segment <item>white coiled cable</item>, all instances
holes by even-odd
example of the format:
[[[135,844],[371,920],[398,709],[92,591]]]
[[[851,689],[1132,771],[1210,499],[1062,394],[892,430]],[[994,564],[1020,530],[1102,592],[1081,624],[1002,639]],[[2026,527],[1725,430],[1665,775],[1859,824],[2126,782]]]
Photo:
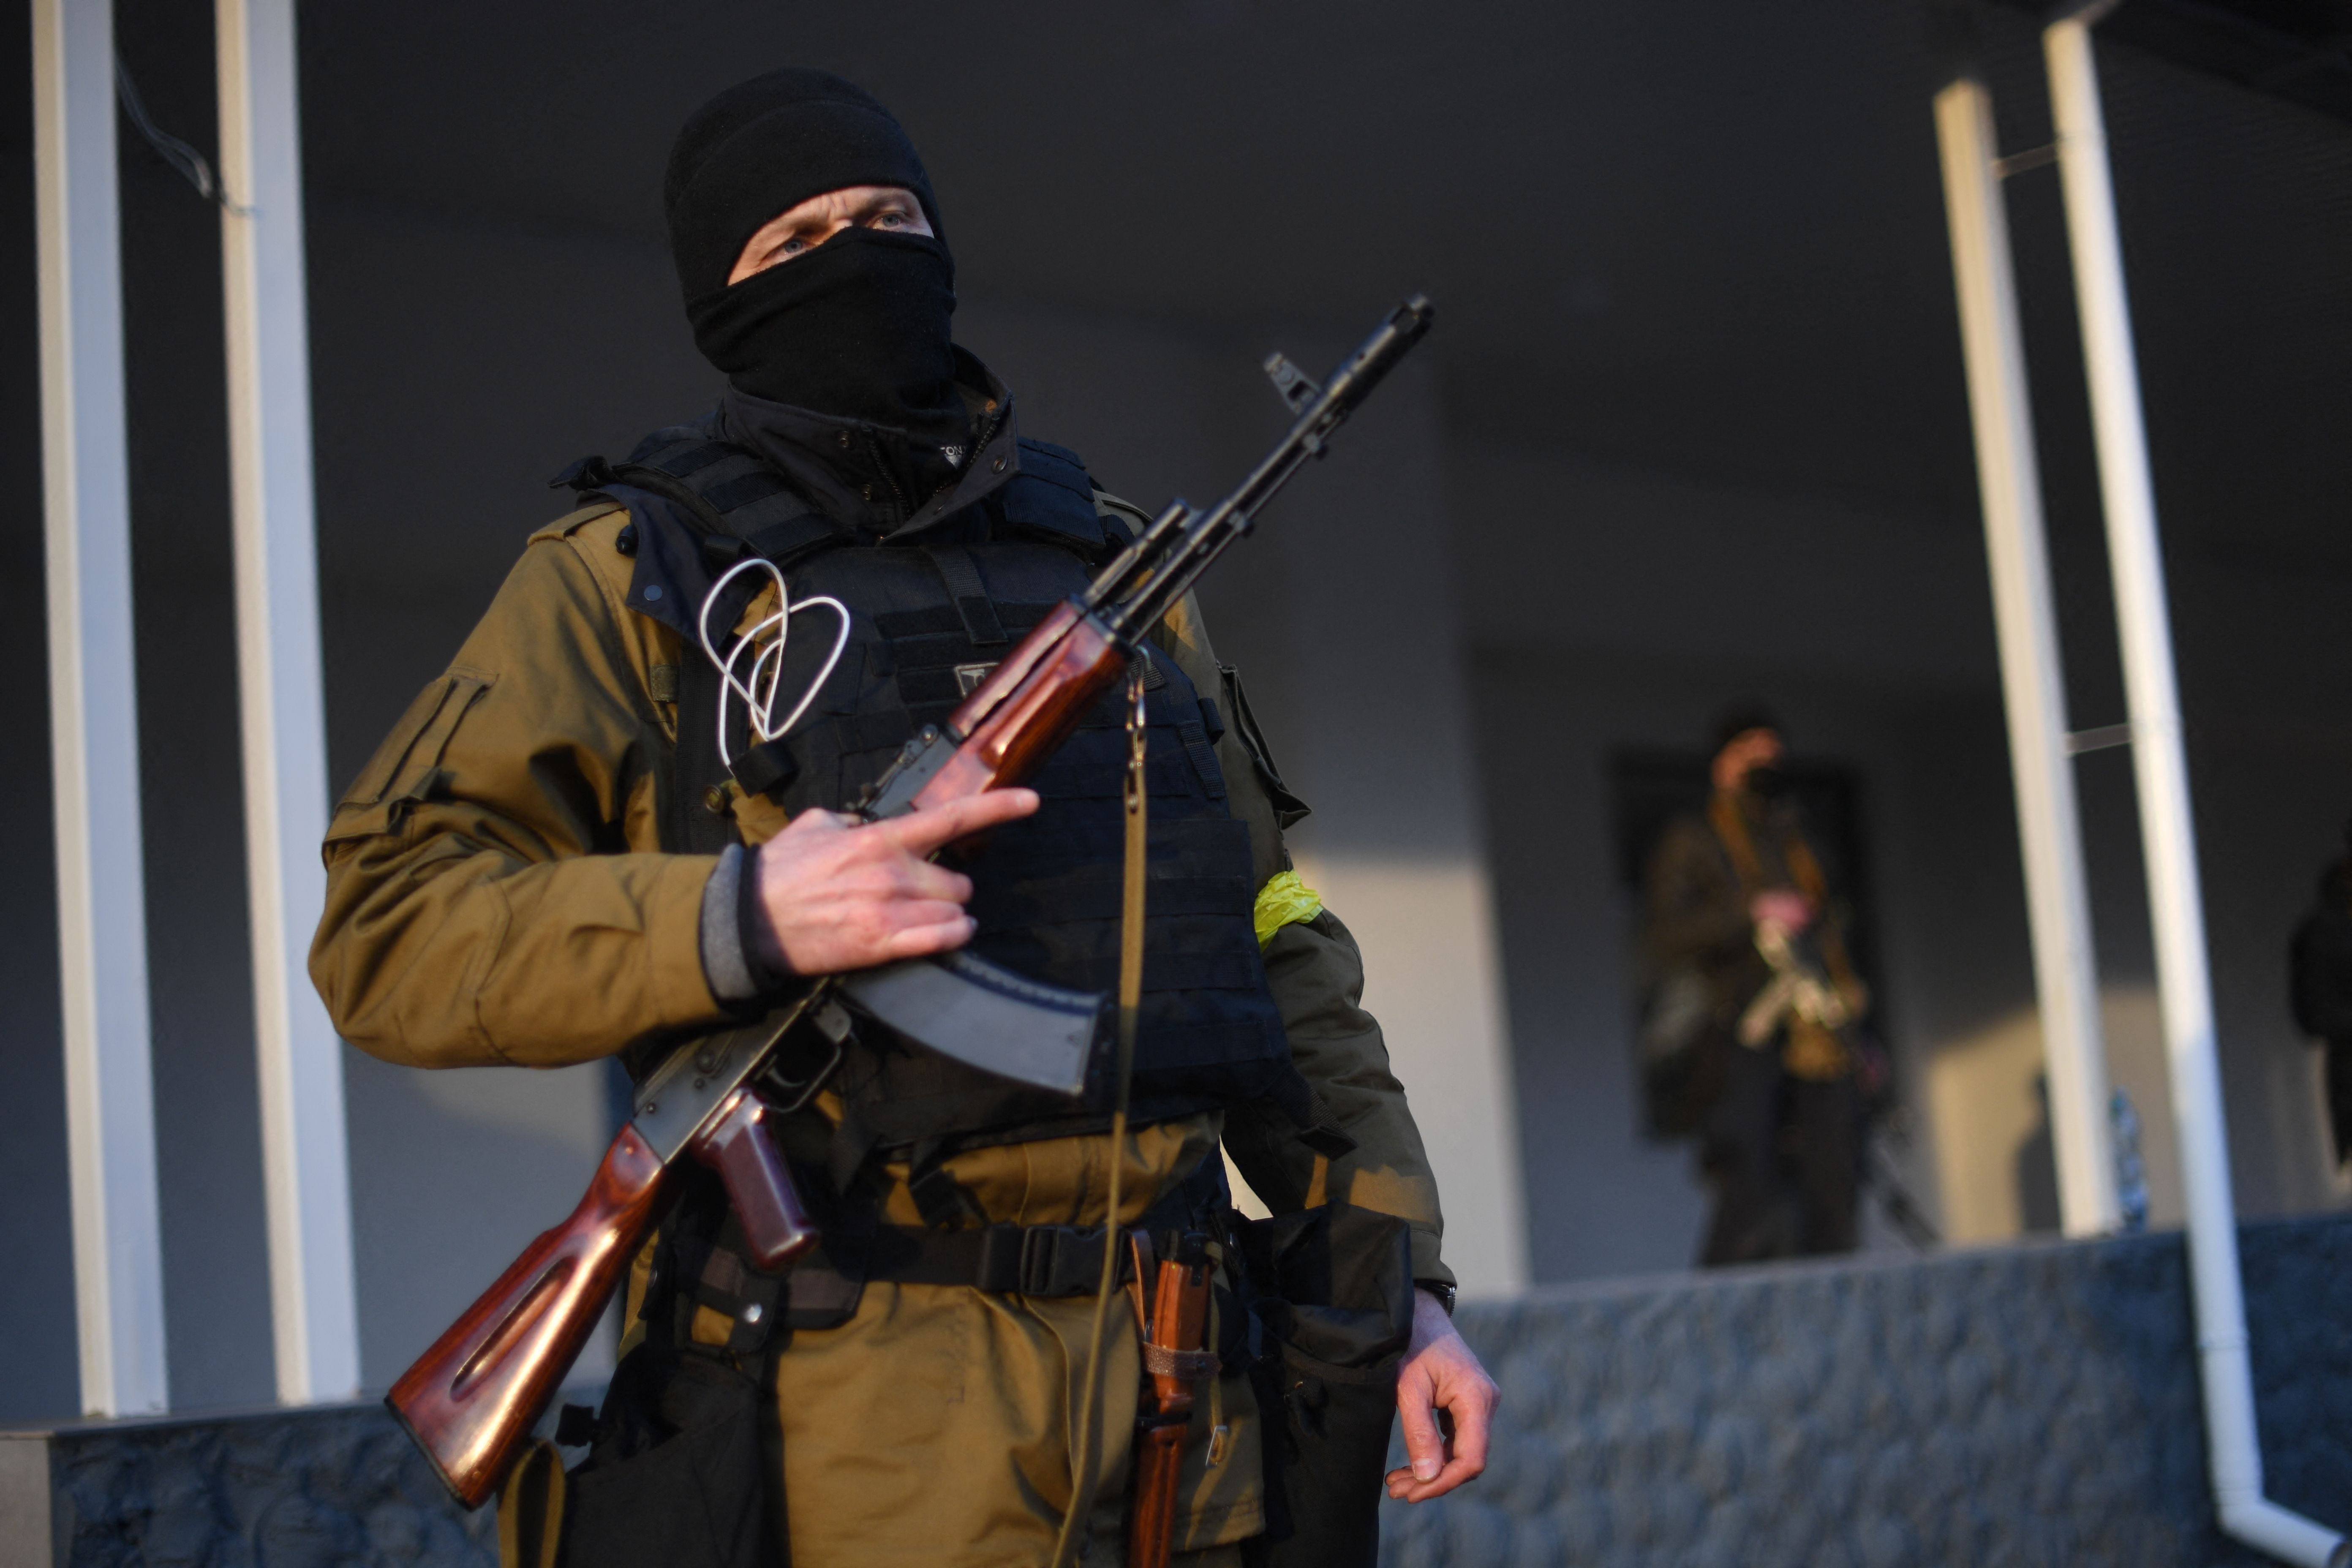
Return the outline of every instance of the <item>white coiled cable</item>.
[[[697,622],[702,647],[723,678],[717,715],[717,743],[722,764],[731,768],[733,759],[728,746],[728,715],[730,696],[740,699],[747,709],[751,732],[760,743],[782,738],[798,722],[839,664],[851,629],[850,611],[837,599],[824,595],[794,603],[782,571],[764,557],[752,556],[737,563],[719,579],[705,597]],[[774,719],[792,616],[818,606],[835,611],[839,624],[834,644],[824,663],[782,722]],[[739,575],[751,570],[765,570],[777,588],[776,610],[750,628],[723,658],[713,644],[707,618],[729,584]],[[751,657],[748,671],[738,672],[747,653]]]

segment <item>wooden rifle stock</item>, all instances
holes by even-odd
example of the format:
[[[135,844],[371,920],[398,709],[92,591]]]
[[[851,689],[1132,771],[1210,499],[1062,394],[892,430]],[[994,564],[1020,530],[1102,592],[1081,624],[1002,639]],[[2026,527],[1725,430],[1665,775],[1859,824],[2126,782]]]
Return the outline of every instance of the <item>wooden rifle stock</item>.
[[[625,1270],[652,1233],[660,1210],[667,1167],[632,1126],[625,1126],[608,1150],[585,1196],[567,1221],[541,1234],[503,1275],[399,1380],[385,1401],[463,1508],[479,1507],[500,1485],[528,1434],[575,1361]]]

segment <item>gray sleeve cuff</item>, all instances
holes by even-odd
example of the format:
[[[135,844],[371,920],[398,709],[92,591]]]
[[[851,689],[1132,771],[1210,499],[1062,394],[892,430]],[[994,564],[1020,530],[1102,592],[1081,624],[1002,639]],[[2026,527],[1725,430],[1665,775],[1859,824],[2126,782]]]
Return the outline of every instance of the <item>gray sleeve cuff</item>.
[[[746,852],[740,845],[730,845],[723,851],[703,890],[699,923],[700,955],[706,977],[714,996],[726,1003],[748,1001],[761,993],[743,944],[739,908]]]

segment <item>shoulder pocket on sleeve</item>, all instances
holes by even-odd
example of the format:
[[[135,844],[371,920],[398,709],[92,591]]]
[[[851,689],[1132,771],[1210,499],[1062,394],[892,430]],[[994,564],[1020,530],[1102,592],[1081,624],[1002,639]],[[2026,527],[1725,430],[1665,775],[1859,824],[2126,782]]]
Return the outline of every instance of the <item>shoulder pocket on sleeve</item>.
[[[429,797],[449,741],[464,714],[496,680],[496,675],[459,665],[423,689],[339,802],[326,837],[326,845],[383,834],[396,826],[400,816],[409,805]]]
[[[1247,701],[1236,667],[1220,663],[1219,668],[1231,725],[1248,755],[1272,805],[1278,828],[1285,832],[1309,814],[1310,808],[1285,785],[1276,769],[1267,745]]]

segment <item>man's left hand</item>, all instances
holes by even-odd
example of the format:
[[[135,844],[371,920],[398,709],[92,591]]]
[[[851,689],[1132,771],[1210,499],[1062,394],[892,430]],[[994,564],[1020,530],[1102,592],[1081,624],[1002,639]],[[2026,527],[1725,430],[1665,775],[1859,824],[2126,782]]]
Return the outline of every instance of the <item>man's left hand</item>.
[[[1388,1473],[1386,1482],[1390,1498],[1414,1503],[1440,1497],[1484,1472],[1493,1414],[1499,1402],[1499,1391],[1433,1294],[1415,1289],[1413,1330],[1400,1373],[1397,1397],[1409,1465]],[[1453,1423],[1450,1440],[1441,1430],[1437,1411],[1447,1411]]]

